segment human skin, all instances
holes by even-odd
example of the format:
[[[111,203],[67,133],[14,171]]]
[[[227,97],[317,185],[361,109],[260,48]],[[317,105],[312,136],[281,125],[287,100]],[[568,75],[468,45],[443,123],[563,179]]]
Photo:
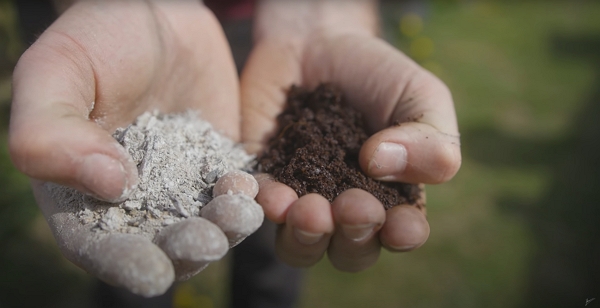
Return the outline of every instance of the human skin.
[[[286,90],[293,84],[313,88],[322,83],[329,83],[340,89],[352,106],[364,114],[369,131],[372,135],[361,148],[359,159],[360,166],[367,175],[379,180],[415,183],[437,184],[450,180],[457,172],[461,163],[459,135],[452,98],[448,89],[440,80],[378,37],[377,2],[370,0],[319,0],[301,1],[261,0],[258,5],[254,33],[255,46],[241,77],[242,111],[242,138],[251,152],[260,154],[276,129],[276,116],[285,108]],[[359,271],[369,267],[377,261],[381,247],[399,252],[412,250],[422,245],[429,236],[429,227],[425,214],[414,207],[403,205],[385,211],[377,199],[364,190],[352,189],[341,194],[330,204],[324,197],[317,194],[309,194],[299,198],[293,189],[272,179],[268,174],[257,175],[260,186],[257,200],[263,207],[266,217],[279,225],[276,244],[277,253],[286,262],[295,266],[311,266],[320,260],[326,252],[334,267],[344,271]]]
[[[13,97],[9,139],[11,156],[17,168],[30,177],[37,202],[53,231],[60,247],[66,257],[87,271],[112,284],[123,286],[138,294],[152,296],[164,292],[175,278],[189,277],[225,253],[228,248],[227,238],[218,227],[219,217],[210,217],[216,224],[197,218],[185,220],[183,224],[167,228],[161,233],[156,245],[143,237],[127,234],[111,234],[103,238],[80,226],[72,213],[65,211],[50,198],[42,183],[50,181],[66,185],[104,200],[114,202],[121,201],[134,189],[137,182],[137,169],[129,155],[111,135],[116,128],[128,125],[141,113],[158,109],[165,113],[195,109],[217,129],[236,141],[240,140],[240,111],[238,77],[228,44],[219,23],[210,11],[199,1],[80,1],[69,7],[20,58],[13,75]],[[214,241],[215,237],[224,244],[211,251],[202,241]]]

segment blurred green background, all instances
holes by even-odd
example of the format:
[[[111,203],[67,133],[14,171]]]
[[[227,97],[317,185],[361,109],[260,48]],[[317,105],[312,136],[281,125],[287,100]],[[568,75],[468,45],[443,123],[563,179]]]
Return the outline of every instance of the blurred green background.
[[[600,307],[600,5],[593,1],[455,1],[386,3],[382,9],[386,36],[393,43],[446,82],[453,92],[462,134],[463,166],[457,177],[447,184],[428,187],[428,216],[432,228],[428,243],[417,251],[406,254],[383,253],[376,266],[357,274],[339,273],[325,260],[308,270],[300,307],[585,307],[587,299],[598,298],[586,306]],[[87,307],[94,281],[61,256],[32,198],[27,179],[12,167],[6,145],[12,69],[24,47],[19,37],[13,0],[0,0],[0,307]],[[227,301],[227,265],[225,260],[211,266],[199,276],[176,288],[175,307],[223,307]]]

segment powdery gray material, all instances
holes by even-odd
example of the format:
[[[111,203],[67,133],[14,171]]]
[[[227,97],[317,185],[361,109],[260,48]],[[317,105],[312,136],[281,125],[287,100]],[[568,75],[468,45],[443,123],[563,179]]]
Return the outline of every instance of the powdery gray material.
[[[116,130],[114,137],[121,143],[131,156],[138,167],[139,181],[137,188],[126,201],[115,204],[104,202],[83,194],[73,189],[49,183],[47,187],[60,209],[66,212],[72,212],[78,217],[81,224],[97,232],[112,232],[140,234],[153,241],[158,232],[165,227],[190,217],[198,217],[200,209],[212,199],[212,189],[216,181],[227,172],[234,170],[251,170],[254,163],[254,157],[247,154],[240,145],[215,131],[209,123],[199,118],[195,112],[189,111],[181,114],[162,115],[147,112],[140,116],[133,125]]]

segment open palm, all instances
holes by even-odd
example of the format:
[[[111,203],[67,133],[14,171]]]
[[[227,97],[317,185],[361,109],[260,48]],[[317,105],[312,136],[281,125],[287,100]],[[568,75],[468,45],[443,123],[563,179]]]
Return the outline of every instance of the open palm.
[[[342,30],[338,32],[314,31],[298,40],[276,35],[266,35],[258,42],[242,76],[242,89],[243,138],[252,152],[260,153],[276,128],[276,117],[284,108],[286,90],[293,84],[314,88],[320,83],[329,83],[341,90],[351,105],[364,114],[369,131],[373,134],[363,145],[360,152],[359,163],[367,175],[380,180],[413,183],[439,183],[449,180],[457,172],[461,159],[457,125],[451,96],[444,84],[400,52],[372,34]],[[263,207],[266,217],[280,225],[277,241],[277,251],[280,257],[292,265],[307,266],[315,264],[326,252],[334,266],[344,271],[358,271],[373,265],[378,258],[381,246],[393,251],[409,251],[422,245],[430,234],[424,211],[408,205],[401,205],[386,211],[375,197],[363,190],[351,189],[341,194],[331,203],[321,195],[309,194],[299,198],[291,188],[275,181],[268,175],[259,175],[260,190],[257,200]]]

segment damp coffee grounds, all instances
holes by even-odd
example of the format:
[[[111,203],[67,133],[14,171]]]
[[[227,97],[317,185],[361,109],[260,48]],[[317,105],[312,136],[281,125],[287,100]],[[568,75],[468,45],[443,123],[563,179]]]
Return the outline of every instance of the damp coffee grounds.
[[[342,192],[351,188],[360,188],[370,193],[382,202],[386,210],[397,205],[407,204],[419,207],[424,207],[423,186],[419,185],[394,182],[381,182],[368,177],[361,171],[358,161],[360,148],[369,136],[366,131],[362,114],[346,104],[342,94],[330,85],[325,84],[318,86],[313,92],[293,85],[289,91],[285,110],[277,117],[278,131],[268,143],[268,148],[259,160],[259,171],[272,174],[276,180],[289,186],[300,196],[310,193],[319,193],[331,202]]]

